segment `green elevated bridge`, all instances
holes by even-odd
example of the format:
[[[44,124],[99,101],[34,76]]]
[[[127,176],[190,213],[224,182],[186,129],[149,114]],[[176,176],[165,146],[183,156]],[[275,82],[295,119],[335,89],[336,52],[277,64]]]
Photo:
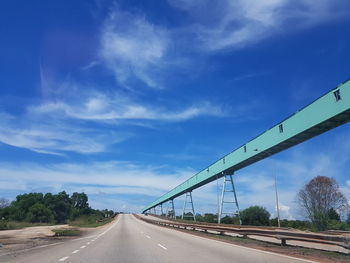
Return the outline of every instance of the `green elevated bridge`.
[[[231,175],[236,171],[300,143],[350,121],[350,80],[348,80],[314,101],[310,104],[256,137],[215,162],[159,198],[144,208],[143,213],[147,212],[154,208],[179,196],[188,193],[197,188],[226,175]]]

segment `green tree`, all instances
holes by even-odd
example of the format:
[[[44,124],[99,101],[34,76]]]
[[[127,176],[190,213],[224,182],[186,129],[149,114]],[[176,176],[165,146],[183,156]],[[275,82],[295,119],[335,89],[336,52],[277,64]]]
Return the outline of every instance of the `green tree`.
[[[336,211],[336,210],[332,208],[328,211],[327,215],[329,220],[341,221],[340,220],[340,216]]]
[[[26,219],[29,208],[35,204],[39,203],[43,203],[43,194],[41,193],[27,193],[29,194],[25,194],[19,195],[17,196],[15,201],[11,204],[12,208],[11,219],[20,221],[24,221]]]
[[[40,203],[37,203],[30,207],[27,214],[27,221],[31,222],[50,223],[54,221],[54,217],[53,212],[44,205]]]
[[[205,222],[212,223],[216,223],[217,221],[217,215],[210,213],[205,213],[203,216],[203,221]]]
[[[263,207],[257,206],[252,206],[248,208],[240,212],[242,223],[244,225],[267,226],[269,225],[269,223],[270,213]]]
[[[111,210],[105,210],[101,211],[90,208],[88,204],[88,196],[84,193],[73,193],[71,197],[64,191],[57,194],[46,193],[44,196],[42,193],[31,193],[18,195],[14,201],[8,206],[6,201],[6,207],[0,209],[0,218],[4,218],[6,220],[11,220],[35,222],[48,222],[65,223],[69,219],[74,219],[82,215],[95,215],[95,217],[103,218],[105,216],[113,216],[114,212]]]
[[[226,224],[234,224],[234,219],[232,217],[228,216],[223,216],[225,217],[221,218],[221,223]]]
[[[71,212],[71,199],[70,199],[68,194],[64,191],[63,191],[55,195],[52,196],[52,203],[50,203],[49,208],[53,211],[55,220],[58,223],[65,223],[69,217]]]
[[[88,202],[88,198],[86,194],[84,192],[80,193],[74,192],[71,197],[73,207],[77,208],[77,209],[81,210],[89,208]]]

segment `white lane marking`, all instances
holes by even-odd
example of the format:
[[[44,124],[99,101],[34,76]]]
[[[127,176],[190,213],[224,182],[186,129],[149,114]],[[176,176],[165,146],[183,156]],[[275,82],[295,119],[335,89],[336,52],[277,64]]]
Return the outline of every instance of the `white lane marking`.
[[[145,236],[150,239],[151,237],[147,235]]]
[[[164,246],[160,244],[157,245],[165,250],[166,250],[168,249]]]
[[[198,236],[188,233],[180,231],[176,230],[178,229],[164,228],[160,228],[163,230],[167,230],[171,232],[174,231],[176,231],[192,237],[200,239],[214,242],[229,246],[233,246],[235,247],[253,251],[265,254],[287,258],[302,261],[300,262],[314,263],[318,263],[320,262],[305,259],[291,256],[289,256],[282,254],[271,252],[258,249],[247,247],[242,246],[224,242],[224,241],[215,240]],[[147,223],[141,220],[137,220],[142,224],[147,225],[151,227],[158,228],[159,230],[160,226],[153,225],[149,223]]]
[[[79,252],[79,250],[75,250],[71,253],[74,254]]]
[[[62,262],[68,259],[70,257],[67,256],[65,257],[63,257],[57,261],[59,261]]]
[[[84,239],[89,239],[95,237],[95,235],[91,235],[86,237],[77,238],[73,240],[69,240],[72,241],[78,241]]]
[[[87,246],[88,245],[92,242],[87,242]]]
[[[79,248],[83,249],[87,247],[86,246],[84,245]]]

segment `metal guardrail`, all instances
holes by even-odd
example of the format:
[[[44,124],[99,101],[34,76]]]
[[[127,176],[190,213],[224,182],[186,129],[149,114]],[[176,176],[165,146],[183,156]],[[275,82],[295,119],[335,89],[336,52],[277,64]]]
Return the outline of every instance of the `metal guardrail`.
[[[282,246],[287,245],[287,241],[289,240],[306,242],[338,246],[346,249],[350,249],[350,236],[328,233],[317,233],[299,232],[295,232],[291,231],[286,228],[281,229],[279,228],[259,227],[230,225],[225,226],[212,224],[185,223],[173,221],[157,220],[142,217],[138,215],[134,215],[139,219],[149,223],[162,226],[182,229],[187,230],[194,230],[204,232],[215,232],[220,235],[237,234],[243,237],[248,238],[249,235],[254,236],[258,236],[274,238],[280,241]]]

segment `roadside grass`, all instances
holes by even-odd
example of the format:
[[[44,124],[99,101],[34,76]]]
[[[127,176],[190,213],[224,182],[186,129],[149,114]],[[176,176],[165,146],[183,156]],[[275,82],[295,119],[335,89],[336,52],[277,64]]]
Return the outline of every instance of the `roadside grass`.
[[[111,222],[115,218],[102,218],[98,215],[84,215],[82,216],[81,216],[72,221],[69,221],[69,225],[71,226],[82,227],[93,228],[101,226]]]
[[[81,231],[77,229],[54,229],[52,230],[55,234],[55,236],[77,236],[81,235]]]
[[[79,217],[74,220],[68,222],[70,226],[80,227],[84,227],[93,228],[104,225],[112,221],[113,221],[114,218],[103,218],[99,215],[91,214],[93,215],[84,215]],[[49,226],[56,225],[53,223],[36,223],[13,221],[1,220],[0,218],[0,231],[3,230],[11,230],[20,229],[28,227],[43,226]]]
[[[44,223],[36,223],[24,222],[12,221],[8,221],[0,220],[0,230],[9,230],[20,229],[28,227],[43,226],[49,226],[54,224]]]

